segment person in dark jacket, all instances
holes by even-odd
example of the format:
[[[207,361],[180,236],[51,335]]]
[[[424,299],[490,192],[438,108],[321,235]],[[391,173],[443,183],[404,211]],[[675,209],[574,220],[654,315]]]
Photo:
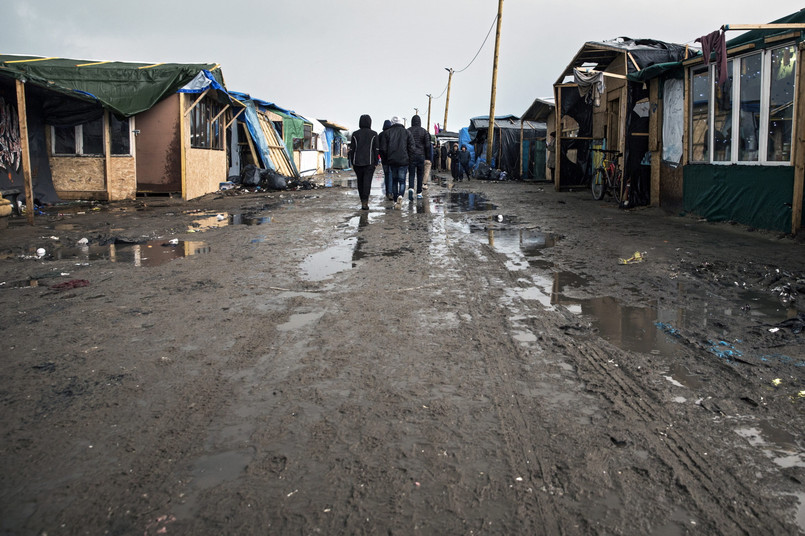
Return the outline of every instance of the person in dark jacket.
[[[379,150],[378,135],[371,127],[371,117],[367,115],[362,115],[359,120],[359,130],[353,132],[350,143],[348,153],[349,162],[354,170],[357,178],[357,187],[363,211],[369,209],[368,203],[372,179],[378,160]]]
[[[447,160],[449,151],[449,147],[446,145],[440,145],[440,168],[443,172],[447,170]]]
[[[450,159],[450,164],[451,174],[454,180],[460,180],[460,174],[459,151],[457,143],[453,143],[451,149],[448,154],[448,156]]]
[[[381,149],[380,152],[381,163],[384,175],[384,182],[386,198],[391,201],[395,200],[393,185],[393,178],[391,172],[391,168],[387,161],[387,157],[383,153]],[[382,141],[387,131],[392,125],[391,120],[384,120],[383,128],[378,137],[380,146],[382,147]]]
[[[396,116],[392,118],[392,125],[384,134],[381,140],[381,145],[380,149],[391,169],[391,173],[394,181],[393,188],[393,195],[398,205],[402,203],[403,196],[405,189],[406,174],[410,160],[410,155],[414,150],[414,142],[411,133],[403,126],[403,120]]]
[[[470,165],[471,159],[471,155],[466,146],[462,145],[458,155],[459,165],[460,163],[459,176],[459,180],[463,180],[463,177],[466,172],[468,182],[470,179],[470,173],[471,169]]]
[[[412,136],[414,143],[413,151],[410,157],[408,173],[408,181],[409,185],[408,194],[409,199],[413,199],[415,189],[418,198],[422,198],[424,171],[424,163],[429,154],[430,140],[430,136],[426,129],[421,126],[421,119],[419,115],[414,115],[411,120],[411,125],[408,129]]]

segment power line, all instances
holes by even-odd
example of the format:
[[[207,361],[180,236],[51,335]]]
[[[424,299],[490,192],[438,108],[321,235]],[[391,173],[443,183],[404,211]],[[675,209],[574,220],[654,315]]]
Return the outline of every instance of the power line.
[[[477,58],[484,46],[492,30],[495,26],[498,17],[496,15],[493,20],[489,30],[481,46],[475,56],[467,66],[463,69],[454,71],[455,73],[459,73],[464,71],[470,67],[474,62]]]

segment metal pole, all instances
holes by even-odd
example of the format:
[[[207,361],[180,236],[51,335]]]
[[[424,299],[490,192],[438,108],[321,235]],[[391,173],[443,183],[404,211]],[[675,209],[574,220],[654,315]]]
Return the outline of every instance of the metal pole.
[[[431,108],[432,96],[431,94],[427,94],[428,99],[428,113],[427,126],[426,130],[430,133],[431,112]]]
[[[451,84],[452,76],[454,72],[452,68],[445,68],[449,73],[447,92],[445,107],[444,119],[442,127],[442,130],[447,131],[447,123],[449,104]]]
[[[489,122],[487,137],[487,155],[488,163],[491,167],[491,162],[494,132],[495,118],[496,83],[498,64],[501,28],[503,0],[499,0],[496,30],[496,36],[493,67],[490,105]]]

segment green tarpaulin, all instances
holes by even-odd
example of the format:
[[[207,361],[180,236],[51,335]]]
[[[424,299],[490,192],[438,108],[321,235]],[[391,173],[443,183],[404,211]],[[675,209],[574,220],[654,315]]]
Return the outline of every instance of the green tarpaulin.
[[[683,168],[684,179],[683,196],[684,209],[712,221],[734,221],[753,227],[787,232],[791,231],[794,178],[794,168],[790,166],[746,166],[724,165],[688,165]]]
[[[115,62],[22,56],[0,55],[0,75],[12,78],[88,101],[97,102],[119,116],[129,117],[149,109],[161,100],[183,87],[203,70],[210,71],[220,85],[224,85],[220,67],[215,64],[177,64],[173,63],[155,64]]]

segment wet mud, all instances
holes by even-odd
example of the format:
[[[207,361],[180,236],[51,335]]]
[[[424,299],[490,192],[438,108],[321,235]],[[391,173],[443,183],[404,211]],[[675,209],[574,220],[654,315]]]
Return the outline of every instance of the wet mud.
[[[802,240],[645,208],[623,211],[584,192],[558,192],[541,183],[433,180],[423,199],[395,205],[386,201],[376,175],[368,211],[362,211],[354,188],[336,187],[302,192],[221,193],[190,202],[150,197],[127,203],[51,207],[32,227],[13,220],[0,233],[0,374],[0,534],[650,534],[796,534],[805,532],[805,441],[802,436],[805,402],[805,252]]]

